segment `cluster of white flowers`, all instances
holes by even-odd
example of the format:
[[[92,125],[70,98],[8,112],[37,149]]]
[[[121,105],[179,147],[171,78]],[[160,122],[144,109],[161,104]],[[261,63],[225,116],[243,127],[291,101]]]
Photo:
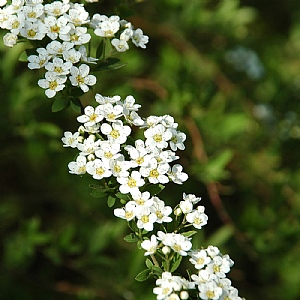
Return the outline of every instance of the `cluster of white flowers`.
[[[226,276],[233,264],[233,262],[228,255],[222,255],[217,247],[213,246],[209,246],[207,249],[195,250],[190,251],[188,254],[190,257],[190,261],[198,271],[198,275],[192,274],[191,278],[194,283],[198,288],[199,292],[199,296],[201,299],[224,300],[243,300],[238,295],[238,290],[231,286],[231,282]]]
[[[200,299],[218,300],[242,300],[226,275],[233,263],[228,255],[222,255],[217,247],[210,246],[206,249],[192,250],[192,239],[189,233],[185,235],[185,228],[192,226],[196,229],[200,229],[207,224],[208,217],[204,212],[204,206],[198,205],[201,198],[191,194],[183,194],[183,200],[178,203],[174,210],[162,200],[146,191],[148,185],[165,184],[171,181],[181,185],[188,177],[180,164],[169,165],[178,158],[175,151],[184,149],[185,134],[177,130],[178,125],[171,116],[167,115],[161,117],[153,116],[144,119],[139,116],[138,111],[140,107],[132,96],[127,96],[123,101],[120,96],[106,97],[96,94],[95,99],[98,104],[96,107],[88,106],[84,109],[84,114],[78,117],[77,121],[82,124],[76,133],[65,132],[62,140],[65,147],[77,148],[79,152],[76,160],[69,163],[69,172],[77,175],[89,174],[96,180],[114,177],[116,186],[120,193],[128,196],[123,207],[114,209],[115,216],[136,224],[137,229],[144,233],[140,245],[145,251],[144,255],[152,257],[157,254],[166,261],[170,258],[188,257],[198,273],[190,276],[190,281],[180,276],[176,276],[167,270],[156,281],[156,287],[152,290],[159,300],[184,300],[190,297],[189,291],[198,289],[198,295]],[[144,140],[138,139],[130,143],[128,139],[133,125],[144,131]],[[162,223],[172,223],[175,219],[182,224],[172,232],[167,232]],[[152,231],[151,237],[146,235]]]
[[[242,300],[242,298],[238,296],[238,290],[231,285],[231,281],[226,277],[226,273],[228,273],[233,262],[228,255],[222,255],[217,247],[210,246],[206,249],[196,250],[192,250],[188,252],[188,256],[190,256],[190,261],[198,271],[198,275],[193,274],[190,281],[182,277],[173,275],[169,272],[163,272],[161,278],[157,279],[156,282],[157,287],[153,289],[154,294],[156,294],[158,300],[173,300],[188,299],[190,295],[188,291],[198,289],[198,295],[200,299],[207,300]]]
[[[106,38],[110,40],[113,47],[119,52],[123,52],[129,49],[128,41],[130,40],[138,47],[145,48],[148,41],[148,37],[144,35],[141,29],[134,29],[131,23],[125,20],[121,20],[119,16],[114,16],[108,17],[104,15],[96,14],[91,17],[82,4],[69,2],[69,0],[57,1],[47,4],[43,4],[43,0],[12,0],[9,5],[5,1],[1,2],[0,9],[0,28],[10,31],[4,35],[4,44],[9,47],[13,47],[17,42],[19,38],[38,41],[45,39],[49,41],[45,47],[37,48],[37,54],[28,56],[28,68],[33,69],[46,68],[45,78],[38,81],[38,85],[45,89],[45,93],[47,97],[51,98],[55,96],[57,92],[63,90],[68,76],[72,86],[77,86],[84,92],[88,91],[90,86],[96,84],[96,77],[93,75],[89,75],[90,68],[87,64],[92,64],[97,62],[98,58],[88,57],[86,48],[84,45],[90,42],[91,36],[89,29],[93,30],[94,34],[102,38]]]
[[[141,194],[139,189],[147,183],[156,184],[164,184],[170,181],[180,184],[187,180],[187,175],[180,164],[170,165],[170,163],[179,158],[174,151],[178,149],[184,149],[185,134],[177,130],[178,125],[171,116],[167,115],[160,117],[149,117],[144,120],[136,113],[141,105],[135,104],[135,99],[131,96],[127,96],[123,102],[119,96],[106,97],[96,94],[95,98],[99,105],[95,107],[87,106],[83,114],[76,119],[82,124],[76,133],[66,132],[62,140],[65,147],[77,148],[80,152],[76,160],[69,163],[70,173],[81,175],[87,173],[92,175],[94,179],[100,180],[111,176],[115,177],[119,185],[119,189],[122,194],[130,194],[134,202],[128,202],[122,211],[116,213],[119,217],[130,218],[131,213],[143,222],[147,219],[151,222],[169,222],[170,209],[164,207],[157,197],[150,198],[149,194]],[[144,131],[145,141],[139,139],[135,141],[133,145],[129,145],[127,139],[131,132],[131,126],[136,126]],[[150,224],[142,224],[143,228],[149,228]]]

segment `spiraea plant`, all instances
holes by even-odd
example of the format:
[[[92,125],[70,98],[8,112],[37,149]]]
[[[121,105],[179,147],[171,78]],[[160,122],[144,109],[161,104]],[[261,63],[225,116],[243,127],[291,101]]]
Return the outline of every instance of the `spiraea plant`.
[[[109,16],[98,14],[90,15],[85,8],[84,4],[66,1],[43,2],[42,0],[14,0],[8,3],[1,1],[0,20],[0,27],[7,32],[4,36],[4,44],[11,48],[17,43],[26,41],[30,47],[21,57],[27,61],[29,69],[45,69],[44,78],[40,79],[37,84],[44,89],[48,98],[56,98],[51,109],[56,112],[70,106],[81,114],[76,118],[80,125],[75,133],[66,130],[62,139],[63,146],[77,150],[76,158],[67,165],[71,174],[91,176],[95,182],[91,185],[93,196],[107,200],[108,207],[114,207],[114,216],[127,222],[131,232],[123,239],[130,243],[136,243],[138,248],[144,252],[146,269],[135,276],[137,281],[143,281],[151,277],[156,278],[156,286],[152,288],[156,299],[173,300],[181,299],[242,300],[226,275],[234,263],[227,254],[223,255],[218,248],[213,245],[197,249],[193,247],[193,235],[208,223],[208,217],[198,195],[183,193],[182,200],[174,207],[168,206],[159,194],[169,184],[183,184],[188,178],[181,165],[175,162],[179,159],[178,152],[185,149],[186,135],[180,131],[173,117],[167,114],[163,116],[140,116],[139,111],[141,105],[137,104],[133,96],[104,96],[98,93],[94,96],[95,104],[83,107],[79,98],[91,89],[97,81],[96,71],[121,67],[120,60],[112,56],[116,53],[127,51],[131,42],[138,47],[145,48],[149,38],[139,29],[134,29],[132,24],[116,15]],[[179,267],[184,259],[190,264],[190,270],[183,273]]]

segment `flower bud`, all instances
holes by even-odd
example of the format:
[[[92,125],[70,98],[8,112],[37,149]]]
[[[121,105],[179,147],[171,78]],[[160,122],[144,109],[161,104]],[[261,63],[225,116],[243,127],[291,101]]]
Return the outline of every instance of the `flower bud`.
[[[88,162],[89,161],[91,161],[95,160],[95,155],[93,154],[89,154],[87,157]]]
[[[175,209],[174,212],[175,216],[180,216],[182,213],[181,207],[180,209],[179,207]]]
[[[185,300],[189,298],[189,295],[187,291],[181,291],[180,294],[180,299]]]
[[[168,255],[166,254],[170,253],[170,248],[168,246],[164,246],[162,249],[163,254]]]

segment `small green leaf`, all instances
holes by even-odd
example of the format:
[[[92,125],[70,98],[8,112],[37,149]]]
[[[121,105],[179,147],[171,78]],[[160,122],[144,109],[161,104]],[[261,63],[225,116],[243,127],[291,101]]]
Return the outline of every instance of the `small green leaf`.
[[[145,262],[147,267],[150,269],[152,269],[153,265],[152,261],[148,258],[147,258]]]
[[[57,112],[62,110],[68,107],[70,103],[70,100],[68,98],[64,98],[58,97],[60,98],[57,98],[54,102],[52,106],[52,112]]]
[[[92,197],[97,198],[103,198],[107,196],[107,193],[104,191],[98,190],[94,189],[96,190],[93,190],[90,194]]]
[[[72,98],[70,103],[70,107],[76,112],[78,113],[82,113],[82,106],[80,101],[79,98]]]
[[[160,267],[153,265],[152,269],[153,273],[154,273],[160,276],[163,272],[163,271]]]
[[[102,38],[102,40],[99,44],[96,50],[96,58],[98,58],[98,59],[102,56],[103,50],[104,41]]]
[[[130,234],[124,237],[124,240],[129,243],[137,242],[138,241],[138,237],[137,236],[136,237],[134,233],[130,233]]]
[[[176,269],[177,271],[178,266],[179,267],[182,260],[182,256],[179,256],[179,257],[172,266],[171,270],[170,271],[172,274]]]
[[[93,70],[94,71],[100,71],[110,69],[110,70],[115,69],[117,69],[122,67],[126,64],[121,64],[120,61],[120,59],[112,57],[110,57],[98,64]]]
[[[181,234],[186,237],[190,237],[197,233],[197,231],[193,230],[192,231],[188,231]]]
[[[127,194],[126,195],[119,192],[117,192],[116,195],[116,197],[120,198],[118,199],[126,200],[126,203],[129,199],[129,198]]]
[[[157,184],[153,185],[147,186],[147,191],[149,191],[151,195],[156,195],[160,193],[165,187],[164,185],[160,184]]]
[[[114,203],[115,205],[116,199],[116,198],[112,196],[108,196],[108,198],[107,203],[109,207],[113,207]]]
[[[147,280],[149,277],[151,270],[147,269],[143,271],[138,274],[135,278],[135,280],[136,280],[140,282]]]
[[[133,232],[138,232],[139,231],[139,227],[138,229],[137,225],[135,221],[130,221],[132,222],[128,222],[128,225]]]

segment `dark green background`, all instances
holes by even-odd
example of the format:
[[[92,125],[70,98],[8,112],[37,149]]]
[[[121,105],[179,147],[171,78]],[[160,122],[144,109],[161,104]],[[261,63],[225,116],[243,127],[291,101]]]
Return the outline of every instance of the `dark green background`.
[[[235,264],[228,276],[243,296],[250,300],[300,300],[300,160],[300,2],[284,0],[222,0],[151,0],[145,1],[103,1],[88,6],[90,13],[118,14],[143,30],[151,39],[145,50],[133,47],[119,58],[127,64],[122,69],[97,73],[97,86],[83,98],[84,105],[92,104],[95,91],[106,96],[119,94],[123,99],[131,93],[142,106],[141,116],[171,114],[179,124],[179,129],[187,134],[186,150],[180,153],[180,162],[191,177],[183,186],[168,185],[161,197],[173,207],[181,200],[183,191],[201,196],[209,218],[208,225],[193,239],[196,246],[216,245],[234,260]],[[53,99],[48,99],[37,85],[37,80],[43,77],[43,71],[31,71],[18,58],[26,46],[21,44],[10,50],[0,43],[1,104],[0,113],[0,300],[67,299],[110,299],[145,300],[156,299],[152,292],[155,283],[150,280],[144,283],[135,282],[134,277],[145,268],[143,253],[122,239],[128,232],[126,222],[113,216],[113,210],[104,202],[90,196],[89,184],[96,183],[89,177],[81,177],[69,174],[67,165],[75,156],[76,150],[63,148],[60,140],[64,131],[77,131],[76,113],[70,109],[55,113],[50,112]],[[264,71],[258,78],[251,77],[245,64],[253,53],[258,57]],[[226,60],[226,52],[243,46],[248,54],[235,66]]]

